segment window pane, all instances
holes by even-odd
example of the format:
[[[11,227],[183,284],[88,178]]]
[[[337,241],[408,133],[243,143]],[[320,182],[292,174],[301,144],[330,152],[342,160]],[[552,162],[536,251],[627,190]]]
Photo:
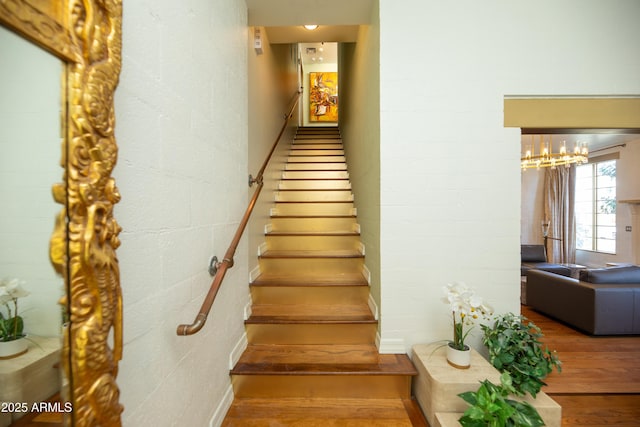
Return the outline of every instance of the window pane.
[[[599,239],[597,241],[597,246],[596,250],[600,252],[613,253],[615,253],[615,240]]]
[[[606,162],[592,163],[576,167],[576,184],[575,207],[576,231],[576,244],[578,249],[593,250],[610,253],[615,253],[616,245],[616,160],[611,160]]]

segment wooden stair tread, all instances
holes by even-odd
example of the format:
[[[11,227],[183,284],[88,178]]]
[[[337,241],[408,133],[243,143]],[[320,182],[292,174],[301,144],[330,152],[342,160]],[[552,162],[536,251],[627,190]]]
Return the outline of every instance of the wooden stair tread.
[[[228,417],[222,425],[226,427],[237,426],[253,427],[270,425],[298,427],[397,427],[428,426],[426,422],[416,423],[413,418],[413,410],[411,399],[368,399],[346,398],[337,399],[333,398],[284,398],[274,399],[244,398],[234,402],[228,413]]]
[[[240,359],[241,363],[269,363],[280,364],[284,363],[303,364],[313,364],[326,363],[333,364],[343,362],[352,363],[365,363],[369,364],[378,363],[379,359],[379,354],[375,344],[347,344],[339,345],[335,344],[327,345],[298,345],[292,344],[286,345],[256,344],[251,344],[246,349]]]
[[[303,236],[307,237],[312,236],[326,236],[330,237],[339,236],[360,236],[360,233],[356,231],[340,230],[333,231],[271,231],[264,234],[267,236]]]
[[[338,192],[350,192],[353,190],[350,188],[280,188],[276,191],[281,192],[312,192],[323,191],[327,192],[331,191]]]
[[[268,250],[260,255],[259,257],[265,259],[283,258],[296,259],[338,258],[346,259],[347,258],[364,258],[364,255],[356,249],[344,249],[340,250],[324,250],[320,251],[306,250]]]
[[[305,277],[301,277],[278,274],[263,273],[251,283],[251,286],[276,286],[280,287],[295,286],[368,286],[368,283],[361,273],[346,273],[319,275],[305,275]]]
[[[281,203],[283,204],[300,203],[298,204],[320,203],[337,203],[341,204],[348,203],[353,203],[353,200],[309,200],[291,201],[281,200],[277,200],[275,201],[276,205]]]
[[[323,177],[297,177],[285,176],[279,179],[284,182],[295,181],[309,181],[313,182],[332,181],[345,181],[349,182],[351,178],[347,177],[335,177],[331,176]],[[310,171],[313,173],[314,171]]]
[[[367,304],[322,305],[300,304],[291,304],[287,305],[273,304],[254,304],[252,307],[252,314],[246,322],[250,324],[254,323],[299,324],[333,324],[356,323],[377,323]]]
[[[284,215],[274,214],[270,216],[271,218],[284,219],[288,218],[303,219],[307,218],[308,219],[314,218],[319,219],[345,218],[357,218],[357,215],[317,215],[313,214],[305,215]]]
[[[299,345],[260,345],[256,346],[249,346],[234,368],[231,373],[235,375],[403,375],[416,376],[417,372],[407,355],[389,354],[376,354],[375,345],[373,350],[368,349],[364,346],[357,346]],[[288,359],[281,357],[271,357],[277,352],[291,355]],[[364,349],[366,358],[362,358],[360,352]],[[333,357],[337,352],[342,353],[337,357]],[[268,347],[281,347],[275,350]],[[259,347],[252,350],[251,347]],[[333,346],[337,350],[332,350]]]

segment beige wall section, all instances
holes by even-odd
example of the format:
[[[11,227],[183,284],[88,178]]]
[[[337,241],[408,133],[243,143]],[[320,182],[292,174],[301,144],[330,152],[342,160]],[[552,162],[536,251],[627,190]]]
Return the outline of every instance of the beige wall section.
[[[541,97],[531,98],[505,98],[504,103],[504,123],[506,127],[535,128],[585,128],[640,129],[640,96],[619,98],[613,97],[590,97],[570,98],[566,97],[546,98]]]
[[[270,44],[266,33],[262,27],[263,54],[257,54],[253,47],[253,34],[256,28],[251,26],[249,41],[248,73],[249,87],[249,117],[248,124],[249,146],[249,168],[247,173],[256,176],[284,123],[283,117],[287,112],[293,95],[299,89],[297,61],[297,46],[286,44]],[[288,153],[288,147],[297,126],[299,114],[297,108],[264,174],[264,186],[255,208],[247,231],[249,242],[248,248],[249,270],[253,271],[258,265],[257,254],[258,248],[264,241],[264,226],[270,222],[269,209],[273,207],[277,187]],[[250,191],[251,196],[255,190],[255,184]]]
[[[537,170],[533,169],[522,172],[521,177],[522,194],[521,201],[521,235],[520,240],[522,244],[543,244],[544,239],[542,233],[541,222],[544,218],[544,170]]]
[[[361,238],[366,248],[366,266],[371,272],[371,295],[384,312],[384,306],[381,302],[380,271],[380,99],[379,72],[379,31],[378,2],[376,1],[372,10],[371,25],[361,25],[357,43],[342,44],[340,48],[339,74],[340,82],[340,124],[358,215],[358,220],[361,226],[362,234]]]

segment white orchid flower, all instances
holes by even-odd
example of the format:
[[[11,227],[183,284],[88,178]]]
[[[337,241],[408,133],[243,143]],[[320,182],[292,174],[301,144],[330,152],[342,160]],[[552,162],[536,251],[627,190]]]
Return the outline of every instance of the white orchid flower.
[[[475,292],[462,282],[450,283],[443,287],[445,297],[441,300],[449,305],[452,312],[454,331],[454,345],[459,349],[464,348],[464,341],[471,328],[464,332],[464,326],[468,326],[473,327],[474,321],[482,317],[486,318],[493,313],[493,308],[484,302]]]

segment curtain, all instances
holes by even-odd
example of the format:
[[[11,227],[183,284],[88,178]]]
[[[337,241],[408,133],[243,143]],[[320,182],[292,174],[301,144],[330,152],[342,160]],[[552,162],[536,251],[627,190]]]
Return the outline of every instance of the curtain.
[[[576,246],[575,233],[575,192],[576,166],[572,164],[569,168],[565,167],[549,168],[545,170],[545,198],[544,208],[545,220],[550,221],[547,245],[548,257],[549,262],[562,263],[575,263],[575,250]]]

